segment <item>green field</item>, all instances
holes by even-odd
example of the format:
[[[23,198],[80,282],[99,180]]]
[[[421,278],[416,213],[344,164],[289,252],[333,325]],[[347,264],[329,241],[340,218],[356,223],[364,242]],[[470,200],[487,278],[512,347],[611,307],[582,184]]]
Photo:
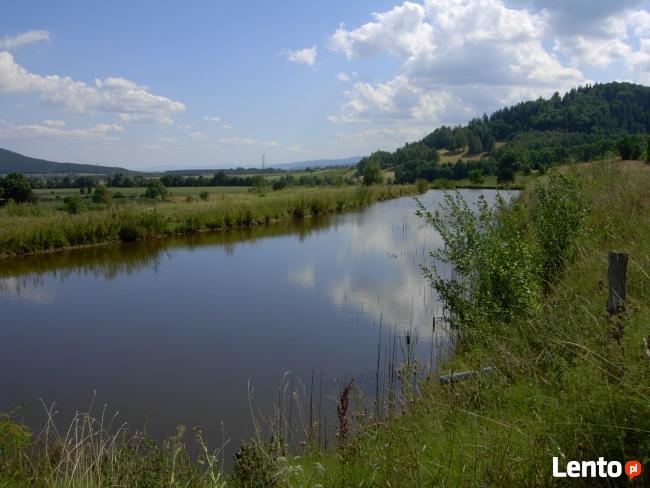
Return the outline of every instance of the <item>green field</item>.
[[[211,196],[215,195],[220,197],[224,195],[247,193],[250,187],[218,186],[214,187],[181,187],[169,188],[170,197],[198,197],[204,191],[208,192]],[[60,203],[67,196],[83,196],[78,188],[64,188],[62,189],[38,189],[33,191],[39,197],[39,203],[46,204],[53,204]],[[146,190],[144,187],[132,187],[130,188],[109,188],[113,195],[119,194],[123,195],[126,199],[133,197],[138,198],[143,196]],[[86,195],[86,199],[90,201],[90,197]],[[119,202],[119,197],[115,202]]]

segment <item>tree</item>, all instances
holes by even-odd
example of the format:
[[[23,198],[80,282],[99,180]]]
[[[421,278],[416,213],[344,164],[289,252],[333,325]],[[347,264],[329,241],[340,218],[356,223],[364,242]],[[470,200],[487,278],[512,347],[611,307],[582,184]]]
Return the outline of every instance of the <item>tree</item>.
[[[92,197],[93,202],[97,204],[104,204],[108,206],[112,203],[112,194],[106,186],[102,184],[98,184],[95,188]]]
[[[481,140],[477,135],[473,134],[472,133],[469,137],[468,142],[468,152],[471,154],[475,154],[483,152],[483,148]]]
[[[158,197],[162,198],[166,197],[168,193],[167,189],[163,183],[158,179],[154,179],[148,183],[145,195],[146,198],[155,199]]]
[[[252,188],[251,192],[260,194],[264,192],[267,186],[267,181],[263,176],[254,176],[250,178],[250,183]]]
[[[83,190],[88,194],[92,193],[92,189],[98,184],[97,178],[92,176],[81,176],[75,179],[74,186]],[[85,192],[81,192],[82,194]]]
[[[475,185],[482,184],[484,181],[483,170],[479,168],[478,169],[470,170],[469,173],[469,179],[472,184],[477,184]]]
[[[63,203],[63,209],[67,212],[73,214],[78,214],[84,208],[84,203],[82,198],[76,195],[71,195],[73,196],[68,196],[64,198]]]
[[[620,138],[617,142],[616,146],[619,153],[622,159],[625,160],[631,159],[634,151],[634,141],[630,135],[626,134]]]
[[[10,173],[0,181],[0,185],[3,190],[2,195],[5,200],[12,200],[18,203],[31,202],[35,200],[31,185],[27,177],[19,173]]]
[[[364,166],[362,171],[363,181],[364,185],[368,186],[382,182],[382,172],[379,164],[374,160],[369,160]]]
[[[497,182],[500,183],[514,182],[515,178],[515,172],[512,167],[500,165],[498,169],[496,174],[497,178]]]

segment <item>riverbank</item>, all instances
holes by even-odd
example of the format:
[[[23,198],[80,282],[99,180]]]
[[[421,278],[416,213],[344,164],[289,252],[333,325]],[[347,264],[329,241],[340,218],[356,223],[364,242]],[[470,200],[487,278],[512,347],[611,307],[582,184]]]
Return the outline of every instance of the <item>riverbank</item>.
[[[463,371],[491,367],[493,373],[450,385],[431,379],[422,385],[420,396],[406,405],[403,414],[358,424],[353,435],[334,451],[309,453],[288,463],[296,468],[284,486],[307,486],[307,480],[316,480],[324,486],[542,486],[557,484],[552,475],[552,457],[558,457],[561,468],[572,460],[640,461],[645,468],[650,460],[650,361],[644,341],[650,334],[650,165],[624,162],[583,166],[575,188],[565,184],[544,194],[529,189],[519,203],[498,215],[493,237],[506,251],[501,253],[483,249],[484,255],[472,254],[491,273],[481,274],[480,303],[463,303],[465,319],[456,324],[464,331],[453,358],[442,367],[442,371]],[[610,320],[605,313],[608,251],[629,252],[627,312]],[[499,290],[511,301],[495,304],[486,292]],[[607,485],[607,479],[583,479],[584,486]],[[489,260],[506,265],[506,273],[501,275]],[[584,202],[584,216],[580,215],[579,201]],[[534,251],[541,237],[541,254]],[[566,224],[580,221],[571,231]],[[533,238],[535,226],[542,231]],[[558,246],[560,235],[567,238]],[[519,255],[508,254],[517,248]]]
[[[518,184],[501,185],[491,180],[472,185],[469,181],[439,181],[428,184],[424,182],[412,185],[379,185],[368,187],[336,187],[314,188],[300,187],[260,194],[237,188],[215,193],[217,187],[210,188],[213,193],[205,202],[192,195],[182,199],[183,189],[175,189],[174,196],[162,201],[141,199],[107,206],[98,205],[75,214],[68,213],[56,207],[51,199],[45,204],[8,205],[0,208],[0,258],[121,242],[159,238],[205,231],[216,231],[246,228],[277,222],[351,210],[379,201],[420,193],[429,189],[451,188],[486,189],[523,189],[528,179]],[[58,199],[66,190],[52,192]],[[135,197],[137,190],[130,195]]]
[[[387,185],[385,186],[312,189],[304,188],[273,192],[267,194],[243,193],[225,195],[209,201],[173,202],[143,202],[119,204],[105,209],[88,211],[78,214],[69,214],[51,207],[26,205],[10,206],[0,210],[0,256],[4,257],[94,245],[159,238],[205,231],[216,231],[251,227],[270,223],[344,211],[361,207],[374,202],[414,194],[419,190],[415,185]]]

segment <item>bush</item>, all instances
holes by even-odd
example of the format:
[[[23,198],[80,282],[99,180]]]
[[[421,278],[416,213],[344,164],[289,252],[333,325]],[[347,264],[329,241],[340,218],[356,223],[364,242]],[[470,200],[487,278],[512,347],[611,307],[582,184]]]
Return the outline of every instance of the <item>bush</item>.
[[[496,321],[511,322],[516,319],[534,316],[539,309],[541,293],[575,255],[575,242],[583,226],[587,210],[587,205],[576,176],[567,176],[554,173],[549,179],[547,186],[538,188],[533,202],[526,206],[521,201],[507,205],[499,195],[492,209],[483,197],[479,198],[476,211],[472,210],[459,193],[446,193],[441,212],[434,215],[418,201],[418,215],[425,218],[440,234],[444,243],[443,248],[433,253],[436,258],[453,266],[456,277],[446,278],[434,269],[424,269],[425,273],[458,323],[470,326],[480,321]]]
[[[417,179],[415,183],[417,192],[419,193],[423,193],[429,189],[429,182],[423,179]]]
[[[202,191],[199,196],[202,201],[207,201],[209,198],[209,192],[205,191]]]
[[[77,214],[81,212],[85,206],[83,200],[80,196],[74,195],[72,196],[66,196],[63,201],[63,209],[67,212],[71,214]]]
[[[479,168],[479,169],[470,170],[468,174],[470,183],[478,185],[479,184],[483,184],[484,180],[483,170]]]
[[[18,203],[33,202],[37,199],[33,193],[31,185],[27,177],[19,173],[11,173],[3,178],[0,178],[0,186],[1,190],[0,195],[5,201],[12,200]]]
[[[150,199],[155,199],[159,197],[164,199],[168,195],[168,191],[164,184],[158,179],[154,179],[147,186],[144,196]]]
[[[112,195],[109,189],[104,185],[100,184],[96,186],[94,191],[92,195],[92,201],[97,204],[103,204],[109,206],[112,202]]]
[[[543,282],[547,285],[552,282],[567,262],[573,259],[575,252],[575,247],[574,243],[577,235],[583,226],[587,212],[587,204],[576,174],[567,176],[554,171],[549,174],[549,183],[545,186],[540,186],[536,189],[531,218],[538,247],[538,260],[540,264]]]
[[[537,282],[538,275],[533,245],[524,235],[525,220],[522,216],[522,207],[516,203],[507,209],[503,199],[499,196],[493,209],[484,198],[480,196],[475,213],[458,192],[445,194],[445,200],[440,213],[432,214],[418,201],[418,215],[425,218],[440,233],[445,246],[432,254],[443,262],[451,264],[456,272],[456,277],[448,279],[433,269],[424,269],[425,273],[456,320],[456,325],[470,325],[482,319],[511,321],[516,317],[529,316],[538,310],[539,289]]]

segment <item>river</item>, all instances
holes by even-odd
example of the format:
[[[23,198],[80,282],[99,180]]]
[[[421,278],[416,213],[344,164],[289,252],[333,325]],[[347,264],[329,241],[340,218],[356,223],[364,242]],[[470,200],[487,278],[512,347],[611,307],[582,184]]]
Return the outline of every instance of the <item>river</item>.
[[[449,350],[448,333],[441,321],[433,332],[433,318],[443,311],[419,266],[435,264],[428,253],[442,244],[437,233],[415,215],[414,199],[407,197],[375,204],[361,211],[229,232],[199,234],[188,237],[80,249],[0,261],[0,411],[25,403],[25,421],[37,425],[45,419],[41,398],[48,405],[55,401],[63,419],[93,403],[96,415],[107,405],[109,414],[137,429],[147,417],[149,431],[159,437],[175,433],[176,424],[200,425],[213,443],[229,437],[233,448],[253,433],[252,416],[270,417],[273,404],[282,403],[285,414],[291,407],[290,383],[303,403],[293,407],[294,431],[305,425],[308,399],[312,397],[314,419],[333,411],[337,389],[351,376],[369,397],[376,391],[378,355],[380,390],[384,389],[395,344],[404,345],[406,334],[417,353],[421,369],[433,368],[440,355]],[[420,198],[426,206],[434,210],[442,200],[441,191],[430,191]],[[461,190],[468,202],[483,194],[493,202],[496,190]]]

